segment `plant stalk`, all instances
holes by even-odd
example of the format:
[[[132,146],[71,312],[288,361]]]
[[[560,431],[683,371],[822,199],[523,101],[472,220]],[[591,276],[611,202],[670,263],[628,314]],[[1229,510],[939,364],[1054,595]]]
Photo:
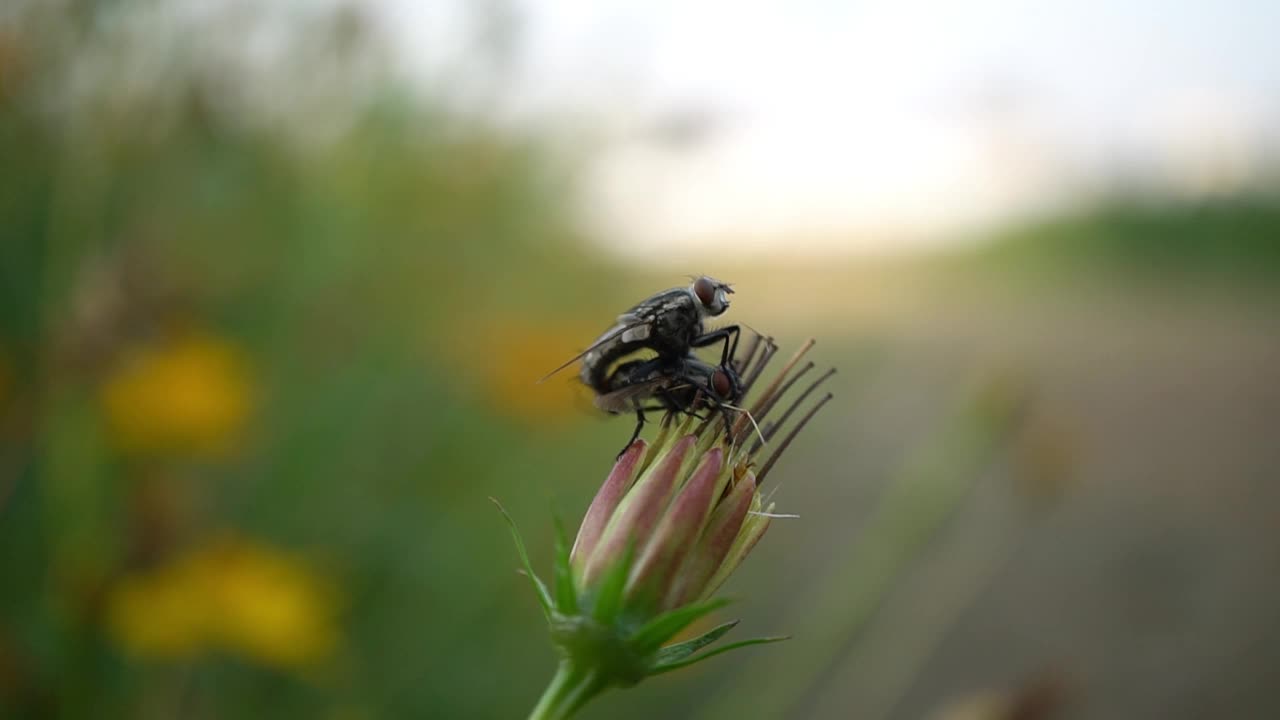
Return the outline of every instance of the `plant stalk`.
[[[570,660],[566,659],[561,661],[557,671],[537,704],[529,716],[529,720],[564,720],[571,717],[588,701],[604,689],[604,685],[599,679],[597,673],[576,668]]]

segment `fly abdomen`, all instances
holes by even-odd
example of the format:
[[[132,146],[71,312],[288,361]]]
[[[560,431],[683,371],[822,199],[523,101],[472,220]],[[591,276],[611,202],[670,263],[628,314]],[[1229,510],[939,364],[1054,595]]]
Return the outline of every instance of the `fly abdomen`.
[[[579,376],[581,381],[590,387],[598,394],[607,393],[616,388],[612,387],[617,370],[624,366],[633,366],[641,361],[648,361],[658,357],[649,346],[640,341],[624,342],[619,338],[614,340],[608,341],[584,356]]]

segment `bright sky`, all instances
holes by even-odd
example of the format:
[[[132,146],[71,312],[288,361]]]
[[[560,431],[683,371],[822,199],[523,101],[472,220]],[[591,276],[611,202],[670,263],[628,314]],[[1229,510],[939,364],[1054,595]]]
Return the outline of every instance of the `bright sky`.
[[[514,4],[515,32],[508,79],[501,92],[506,110],[522,118],[573,118],[597,130],[583,206],[603,236],[635,249],[696,243],[837,252],[880,251],[953,238],[966,228],[1012,217],[1088,192],[1120,176],[1173,192],[1200,193],[1231,189],[1257,180],[1260,156],[1276,157],[1280,142],[1280,3],[1275,0],[1081,0],[926,2],[869,2],[688,3],[671,0],[605,0],[591,3],[530,0]],[[457,76],[471,4],[444,6],[408,0],[379,0],[423,78]]]

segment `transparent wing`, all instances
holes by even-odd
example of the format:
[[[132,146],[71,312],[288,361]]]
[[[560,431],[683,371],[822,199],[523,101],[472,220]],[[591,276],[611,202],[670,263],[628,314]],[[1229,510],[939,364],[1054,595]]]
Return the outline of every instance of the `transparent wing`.
[[[685,301],[689,291],[682,288],[674,288],[646,299],[618,317],[616,324],[602,335],[589,346],[548,373],[538,380],[539,384],[543,382],[578,361],[597,348],[606,343],[621,337],[624,341],[646,339],[651,331],[653,321],[660,315],[681,301]]]
[[[672,379],[667,377],[659,377],[649,381],[633,384],[615,391],[597,396],[594,403],[599,409],[612,413],[627,412],[635,408],[638,401],[653,397],[660,389],[676,390],[692,386],[687,383],[672,384]]]
[[[644,323],[635,323],[631,325],[627,325],[620,322],[586,348],[549,372],[537,381],[539,385],[581,359],[600,346],[621,336],[629,330],[633,330],[638,325]]]
[[[625,341],[646,339],[650,334],[653,322],[662,306],[655,305],[651,306],[638,306],[631,311],[620,315],[616,324],[593,342],[592,344],[551,371],[538,380],[539,384],[573,364],[604,344],[620,338]]]

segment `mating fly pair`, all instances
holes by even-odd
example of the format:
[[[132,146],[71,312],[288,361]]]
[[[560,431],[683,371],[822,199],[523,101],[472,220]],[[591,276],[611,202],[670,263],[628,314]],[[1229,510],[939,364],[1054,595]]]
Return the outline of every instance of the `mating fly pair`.
[[[575,362],[581,360],[580,379],[596,393],[596,406],[613,414],[634,410],[638,421],[629,445],[638,436],[644,424],[646,411],[659,410],[696,415],[702,405],[723,411],[734,409],[744,390],[734,361],[741,329],[736,324],[706,333],[704,319],[721,315],[728,309],[731,287],[708,276],[699,277],[687,288],[673,288],[651,296],[618,317],[617,322],[582,352],[548,374],[543,380]],[[722,342],[720,365],[712,365],[695,356],[692,350],[712,346]],[[629,360],[636,353],[648,353],[654,357]]]

